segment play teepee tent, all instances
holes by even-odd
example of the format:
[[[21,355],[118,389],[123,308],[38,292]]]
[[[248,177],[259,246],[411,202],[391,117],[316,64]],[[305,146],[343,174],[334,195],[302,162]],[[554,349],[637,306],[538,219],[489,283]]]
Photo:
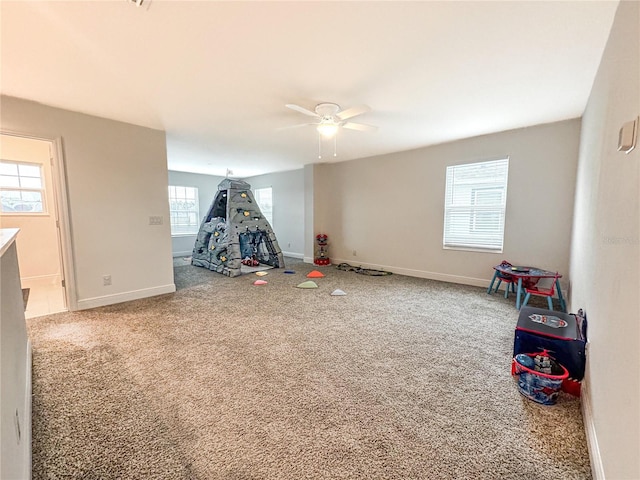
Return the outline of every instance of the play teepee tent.
[[[243,263],[249,265],[265,264],[277,268],[284,268],[284,259],[272,228],[261,212],[251,192],[251,187],[247,182],[227,178],[218,185],[218,191],[202,223],[193,249],[192,264],[206,268],[233,277],[240,275]]]

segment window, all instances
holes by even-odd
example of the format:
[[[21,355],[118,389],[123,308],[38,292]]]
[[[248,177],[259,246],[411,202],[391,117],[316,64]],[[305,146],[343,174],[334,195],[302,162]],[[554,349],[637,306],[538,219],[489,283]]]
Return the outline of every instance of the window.
[[[16,162],[0,160],[0,187],[1,213],[29,214],[39,214],[46,213],[44,202],[44,192],[42,168],[39,164]]]
[[[267,220],[273,228],[273,214],[272,191],[272,187],[267,187],[265,188],[254,189],[254,197],[263,215]]]
[[[199,209],[198,190],[196,187],[174,186],[169,186],[170,219],[172,235],[188,235],[197,234],[200,226],[199,219]]]
[[[499,160],[452,166],[447,167],[446,180],[444,231],[443,246],[449,248],[483,250],[502,253],[504,230],[507,189],[508,167],[509,158]]]

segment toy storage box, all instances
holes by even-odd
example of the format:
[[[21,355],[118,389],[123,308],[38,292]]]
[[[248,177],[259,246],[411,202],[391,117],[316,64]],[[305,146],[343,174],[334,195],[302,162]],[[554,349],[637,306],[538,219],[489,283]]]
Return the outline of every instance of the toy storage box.
[[[520,312],[515,332],[513,357],[520,353],[532,353],[546,350],[554,359],[568,370],[570,381],[563,383],[563,389],[569,393],[579,394],[579,381],[583,380],[585,370],[586,320],[582,317],[571,314],[531,307],[523,307]]]

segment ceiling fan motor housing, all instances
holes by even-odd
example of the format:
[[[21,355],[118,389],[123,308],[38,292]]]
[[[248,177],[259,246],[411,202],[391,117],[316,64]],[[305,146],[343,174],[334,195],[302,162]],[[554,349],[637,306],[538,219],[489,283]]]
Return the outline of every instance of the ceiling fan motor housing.
[[[328,117],[331,119],[340,111],[340,105],[333,103],[321,103],[315,106],[315,112],[324,119]]]

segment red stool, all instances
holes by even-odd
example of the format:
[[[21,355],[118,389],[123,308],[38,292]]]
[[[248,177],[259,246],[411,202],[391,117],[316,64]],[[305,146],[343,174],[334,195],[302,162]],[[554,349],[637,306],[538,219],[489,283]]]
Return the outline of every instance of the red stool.
[[[497,292],[502,282],[506,283],[505,284],[505,298],[508,298],[509,290],[511,287],[511,290],[514,294],[516,292],[515,285],[518,281],[510,275],[499,272],[497,272],[496,278],[498,282],[495,288],[494,292]]]

